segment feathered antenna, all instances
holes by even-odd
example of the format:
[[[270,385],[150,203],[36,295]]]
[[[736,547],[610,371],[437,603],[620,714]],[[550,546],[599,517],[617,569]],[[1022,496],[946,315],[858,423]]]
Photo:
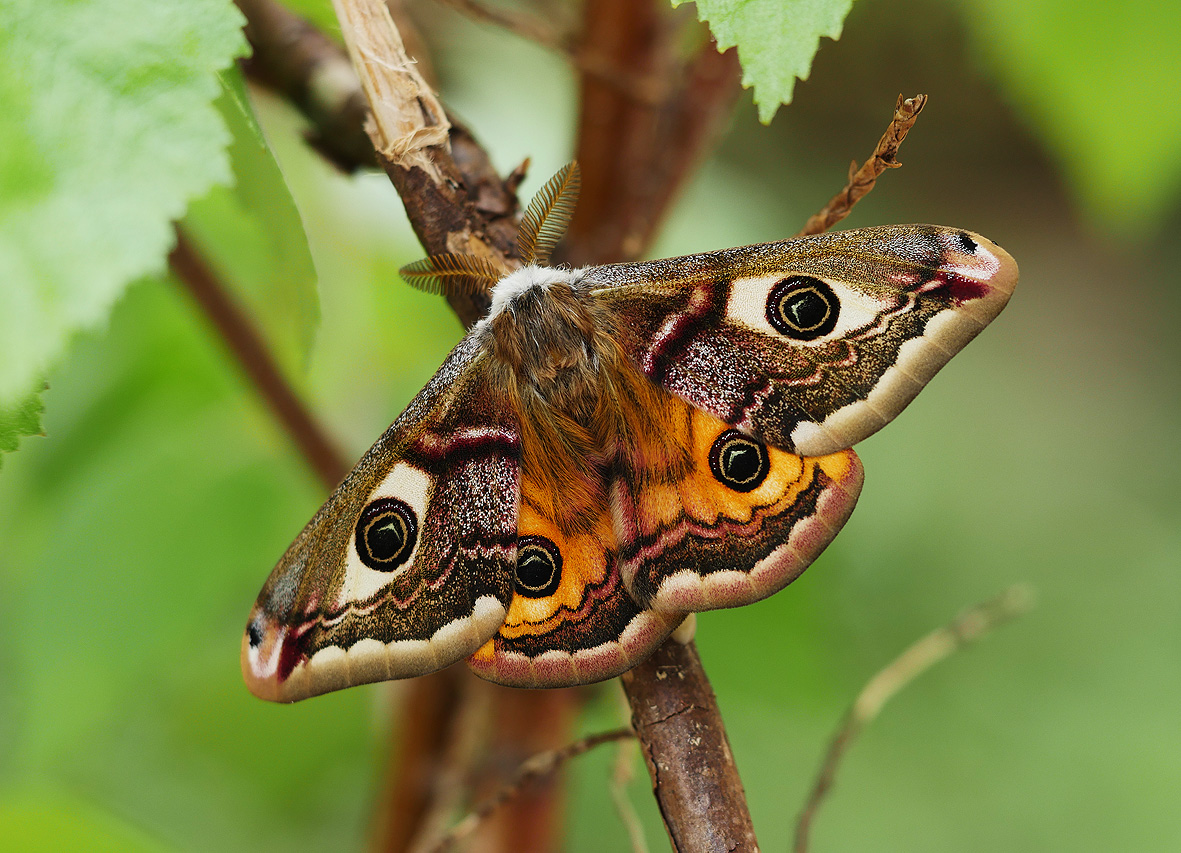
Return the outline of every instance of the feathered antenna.
[[[580,172],[577,162],[570,162],[552,177],[533,198],[522,218],[516,241],[518,251],[525,264],[544,264],[565,231],[573,214],[580,186]],[[411,286],[430,293],[452,295],[489,292],[508,271],[490,258],[468,254],[443,253],[431,256],[400,268],[399,273]]]
[[[474,255],[445,253],[430,256],[403,267],[398,272],[413,287],[434,294],[455,294],[488,293],[506,272],[490,259]]]
[[[532,199],[522,218],[516,241],[517,248],[525,264],[537,263],[542,264],[547,262],[552,251],[564,233],[572,217],[580,188],[580,171],[577,162],[571,162],[556,173]]]

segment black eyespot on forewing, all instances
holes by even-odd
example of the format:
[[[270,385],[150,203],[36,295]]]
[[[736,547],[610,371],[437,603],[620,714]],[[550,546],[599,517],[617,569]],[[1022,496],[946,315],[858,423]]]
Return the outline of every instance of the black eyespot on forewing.
[[[769,472],[769,457],[765,446],[752,438],[736,430],[727,430],[718,437],[711,447],[709,459],[711,472],[718,481],[734,491],[749,492],[761,485]]]
[[[781,333],[796,340],[813,340],[831,332],[836,326],[839,313],[839,300],[828,284],[816,278],[808,276],[792,276],[777,283],[770,292],[766,307],[766,316],[771,326]]]
[[[528,598],[543,598],[553,595],[559,587],[561,580],[562,557],[559,548],[546,537],[529,535],[519,538],[515,574],[515,591]]]
[[[955,236],[958,242],[963,251],[969,254],[975,254],[978,248],[978,244],[965,232],[960,232]]]
[[[355,537],[356,550],[362,562],[370,568],[380,571],[393,571],[407,561],[414,548],[417,537],[417,520],[413,509],[404,501],[394,498],[382,498],[372,502],[363,510],[356,526]]]
[[[256,648],[262,643],[262,631],[257,625],[251,622],[247,629],[249,644],[250,648]]]

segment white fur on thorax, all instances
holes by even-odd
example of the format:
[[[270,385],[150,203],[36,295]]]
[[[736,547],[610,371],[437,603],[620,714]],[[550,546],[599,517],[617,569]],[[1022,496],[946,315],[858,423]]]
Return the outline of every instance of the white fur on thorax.
[[[571,283],[582,277],[583,269],[566,269],[543,267],[531,264],[517,269],[497,282],[492,291],[490,309],[486,319],[490,320],[506,309],[513,300],[534,288],[547,289],[553,284]]]

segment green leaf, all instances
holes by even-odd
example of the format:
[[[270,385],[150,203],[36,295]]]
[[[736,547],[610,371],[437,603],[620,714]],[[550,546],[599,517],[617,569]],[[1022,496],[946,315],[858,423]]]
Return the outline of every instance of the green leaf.
[[[0,407],[0,452],[12,452],[16,450],[22,437],[43,434],[40,417],[45,408],[39,394],[32,394],[12,407]]]
[[[1158,219],[1181,193],[1181,102],[1173,91],[1181,75],[1181,54],[1175,46],[1181,28],[1181,5],[1172,0],[1126,3],[1105,13],[1083,13],[1071,0],[973,0],[966,5],[972,16],[974,39],[1018,107],[1058,159],[1078,200],[1093,218],[1115,230],[1130,233]]]
[[[226,0],[92,0],[82,3],[9,0],[0,6],[0,103],[4,103],[5,121],[0,124],[0,365],[0,406],[10,406],[25,397],[78,330],[102,323],[128,283],[162,267],[173,238],[170,222],[182,215],[189,200],[228,178],[225,126],[211,103],[220,90],[216,74],[245,50],[240,13]]]
[[[753,95],[762,123],[770,123],[780,104],[790,103],[796,78],[807,79],[820,37],[839,38],[844,20],[851,8],[853,0],[696,0],[700,19],[708,22],[720,51],[736,45],[743,70],[743,85],[754,90]],[[674,6],[678,6],[686,0],[672,0]]]
[[[223,94],[216,104],[233,136],[229,152],[234,179],[232,187],[219,186],[191,205],[182,225],[220,276],[232,285],[234,296],[241,299],[249,315],[262,327],[270,349],[291,374],[303,372],[319,321],[317,278],[302,220],[282,174],[255,119],[240,72],[236,69],[222,75]]]

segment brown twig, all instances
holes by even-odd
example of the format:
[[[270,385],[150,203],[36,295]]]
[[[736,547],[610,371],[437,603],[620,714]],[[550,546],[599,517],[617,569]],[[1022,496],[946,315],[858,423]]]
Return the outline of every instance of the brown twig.
[[[640,98],[598,73],[580,73],[580,111],[577,159],[582,167],[583,191],[559,258],[575,265],[637,258],[652,241],[675,194],[719,134],[741,91],[737,56],[732,50],[720,55],[700,24],[682,12],[673,15],[659,0],[598,0],[584,5],[584,27],[578,51],[588,61],[614,69],[620,79],[661,81],[653,90]],[[701,45],[687,61],[680,56],[688,37],[696,37]]]
[[[879,141],[871,157],[858,170],[854,161],[850,170],[851,174],[846,187],[839,193],[819,212],[809,219],[797,237],[824,233],[847,216],[857,202],[872,190],[879,176],[888,169],[896,168],[902,165],[896,158],[898,150],[928,99],[926,95],[920,94],[906,100],[899,94],[891,123]]]
[[[680,853],[709,850],[753,852],[758,848],[753,826],[717,702],[693,643],[682,643],[672,640],[665,642],[649,660],[620,677],[632,708],[632,720],[653,784],[654,793],[674,850]]]
[[[439,0],[439,2],[477,21],[499,27],[563,56],[581,73],[613,87],[624,98],[653,106],[659,105],[666,96],[669,88],[669,79],[663,75],[631,73],[616,62],[592,50],[583,50],[570,34],[553,28],[530,16],[495,7],[476,0]]]
[[[931,667],[984,636],[990,630],[1027,612],[1033,604],[1032,590],[1024,585],[1014,585],[994,598],[971,607],[950,623],[933,631],[914,643],[870,679],[857,696],[831,741],[811,792],[797,822],[794,849],[795,853],[806,853],[811,825],[821,804],[833,785],[840,762],[860,732],[877,717],[886,702]]]
[[[349,470],[349,464],[288,383],[251,320],[233,301],[225,287],[181,228],[176,227],[176,247],[169,256],[169,263],[179,282],[187,289],[219,334],[257,391],[326,488],[332,490]]]
[[[477,806],[446,833],[429,849],[432,853],[444,853],[472,834],[487,817],[507,802],[520,794],[526,785],[544,780],[551,776],[567,762],[603,744],[635,737],[635,733],[628,727],[604,732],[577,740],[561,748],[538,753],[521,764],[514,776],[495,793]]]
[[[737,59],[733,52],[720,55],[707,40],[686,67],[676,54],[685,34],[677,24],[698,26],[688,18],[670,18],[667,8],[652,0],[598,0],[584,5],[585,21],[581,47],[633,77],[661,76],[668,81],[659,106],[627,96],[597,75],[582,74],[578,155],[585,187],[560,258],[571,263],[603,263],[636,257],[646,249],[679,187],[716,137],[740,91]],[[756,845],[752,823],[716,700],[692,643],[685,645],[670,639],[650,659],[621,678],[668,834],[677,851],[717,849],[754,850]]]

